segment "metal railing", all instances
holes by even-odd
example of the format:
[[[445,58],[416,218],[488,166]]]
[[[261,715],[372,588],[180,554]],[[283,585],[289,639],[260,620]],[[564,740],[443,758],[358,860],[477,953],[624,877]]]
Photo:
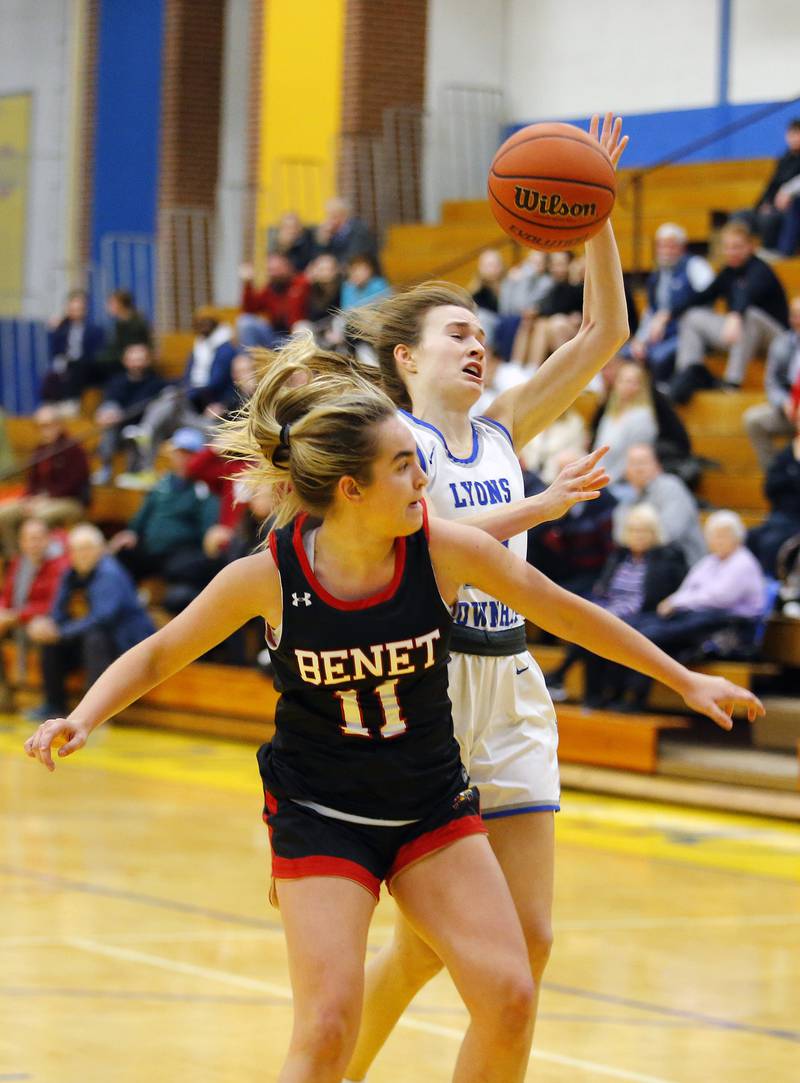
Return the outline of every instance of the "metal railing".
[[[440,86],[434,120],[433,159],[434,195],[437,206],[446,200],[483,199],[486,195],[486,180],[489,166],[500,142],[500,138],[506,118],[505,95],[500,87],[454,83]]]
[[[39,400],[39,389],[49,361],[47,330],[43,321],[19,318],[0,318],[0,404],[11,414],[29,414],[36,408]]]
[[[215,221],[214,213],[206,208],[178,207],[160,210],[158,232],[158,297],[157,324],[161,332],[184,330],[191,327],[194,312],[197,308],[213,304],[213,282]]]

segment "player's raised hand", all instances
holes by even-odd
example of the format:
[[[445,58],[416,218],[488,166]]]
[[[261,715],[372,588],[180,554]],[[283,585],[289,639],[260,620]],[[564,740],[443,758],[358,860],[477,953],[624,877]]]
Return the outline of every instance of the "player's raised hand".
[[[762,703],[754,694],[723,678],[697,673],[692,673],[686,689],[682,690],[684,700],[691,709],[707,716],[724,730],[732,729],[732,716],[736,707],[744,710],[750,723],[766,713]]]
[[[622,126],[622,117],[614,118],[613,113],[607,112],[604,118],[601,131],[599,114],[592,115],[590,125],[589,134],[596,139],[607,153],[615,169],[629,141],[629,136],[621,136]]]
[[[36,759],[52,772],[55,768],[51,751],[56,748],[58,756],[63,758],[84,747],[90,731],[88,726],[63,718],[45,720],[25,742],[24,747],[26,754],[31,758]]]
[[[600,461],[610,448],[603,446],[578,459],[564,467],[543,495],[547,497],[547,509],[551,519],[560,518],[577,503],[598,499],[602,489],[609,484],[610,478]]]

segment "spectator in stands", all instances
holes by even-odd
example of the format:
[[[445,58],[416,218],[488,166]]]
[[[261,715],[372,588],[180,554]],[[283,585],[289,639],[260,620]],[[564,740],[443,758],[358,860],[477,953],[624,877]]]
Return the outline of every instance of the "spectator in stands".
[[[588,435],[584,419],[576,408],[570,407],[565,413],[540,433],[521,450],[520,457],[524,469],[539,475],[547,485],[552,484],[558,473],[558,464],[563,453],[570,452],[576,456],[584,454],[588,446]]]
[[[298,272],[305,271],[308,265],[317,254],[317,247],[311,230],[304,226],[299,215],[295,212],[288,212],[283,215],[274,231],[269,231],[268,252],[283,255],[290,261],[294,270]]]
[[[763,247],[768,250],[777,250],[784,255],[793,255],[794,247],[785,252],[786,238],[780,237],[786,224],[786,213],[797,193],[794,183],[800,175],[800,118],[795,118],[788,123],[785,135],[787,150],[777,161],[768,183],[756,202],[752,212],[746,212],[741,215],[761,238]]]
[[[712,635],[733,626],[741,638],[751,642],[759,621],[763,619],[766,600],[766,584],[759,564],[744,544],[745,526],[735,512],[724,510],[712,513],[706,521],[705,532],[709,553],[694,564],[677,590],[659,603],[655,613],[644,613],[629,622],[654,643],[672,655],[697,656],[704,642]],[[625,670],[625,685],[632,698],[628,709],[640,710],[644,707],[650,687],[650,678]]]
[[[275,253],[267,258],[267,281],[261,289],[254,288],[253,281],[254,270],[251,264],[242,264],[239,271],[243,284],[241,304],[242,312],[237,321],[237,336],[239,344],[242,348],[258,346],[273,348],[280,345],[291,332],[296,323],[307,320],[310,285],[305,275],[296,272],[286,256]]]
[[[559,521],[543,523],[528,532],[527,561],[568,590],[588,597],[612,548],[612,515],[615,503],[614,497],[604,488],[596,500],[575,504]],[[566,450],[557,461],[558,472],[581,456],[577,450]],[[526,487],[526,496],[532,494]]]
[[[310,283],[307,308],[307,319],[295,325],[294,330],[310,330],[318,344],[326,348],[337,348],[343,345],[345,340],[343,321],[337,315],[341,306],[342,276],[341,269],[335,257],[329,254],[324,254],[316,257],[308,266],[305,273]]]
[[[699,517],[697,502],[683,481],[675,475],[665,473],[654,448],[648,444],[639,444],[628,449],[625,467],[626,486],[617,486],[615,493],[618,502],[614,514],[614,537],[618,544],[623,544],[625,515],[631,506],[646,503],[654,507],[659,517],[664,543],[677,545],[682,551],[689,566],[697,562],[707,552]]]
[[[470,292],[482,318],[487,314],[497,315],[499,311],[501,290],[506,274],[506,269],[502,254],[496,249],[490,248],[482,251],[478,258],[476,275],[470,286]]]
[[[771,509],[764,521],[749,532],[748,546],[758,558],[766,574],[772,576],[776,575],[776,564],[778,553],[784,543],[795,534],[800,532],[800,413],[797,396],[793,396],[792,405],[795,429],[794,439],[773,459],[766,474],[764,490]]]
[[[96,356],[102,348],[105,336],[102,328],[92,323],[88,317],[88,296],[84,290],[73,290],[68,294],[65,313],[51,322],[48,334],[50,365],[44,377],[41,390],[41,397],[44,402],[60,403],[62,412],[75,414],[79,412],[81,395],[92,378]]]
[[[800,247],[800,174],[785,184],[775,197],[775,208],[782,213],[783,219],[779,236],[777,251],[771,254],[777,258],[790,258],[797,254]]]
[[[788,325],[788,307],[783,287],[768,264],[756,256],[753,238],[743,223],[733,221],[724,226],[721,235],[724,266],[707,289],[694,294],[679,322],[676,370],[672,383],[672,397],[679,403],[686,403],[696,390],[713,386],[715,381],[703,363],[706,349],[728,349],[728,358],[723,381],[723,388],[738,389],[743,382],[749,362],[761,350],[766,350],[773,339]],[[724,315],[706,308],[718,300],[724,300],[728,310]]]
[[[627,362],[618,368],[612,388],[598,424],[593,448],[608,446],[609,450],[604,459],[604,464],[613,484],[620,479],[624,472],[628,449],[634,445],[647,444],[654,445],[658,434],[657,422],[647,375],[637,362]]]
[[[29,518],[21,523],[18,534],[18,554],[11,562],[6,572],[0,592],[0,638],[10,637],[14,639],[17,650],[17,669],[21,676],[25,671],[25,658],[28,646],[27,627],[34,617],[47,615],[51,610],[67,561],[61,546],[55,542],[46,524],[41,519]],[[11,709],[11,694],[6,679],[2,653],[0,651],[0,709]]]
[[[232,389],[229,393],[221,402],[220,416],[225,417],[232,413],[247,401],[254,392],[258,382],[258,370],[255,358],[249,353],[237,353],[231,363]]]
[[[782,616],[795,620],[800,619],[800,532],[791,537],[783,544],[778,552],[776,574],[779,584],[778,603]]]
[[[315,239],[319,252],[334,255],[341,267],[346,267],[355,255],[369,255],[378,263],[378,247],[374,234],[362,220],[354,216],[349,202],[345,199],[337,197],[328,201],[325,208],[325,218],[317,229]]]
[[[647,364],[655,381],[661,383],[668,381],[673,373],[678,341],[678,322],[673,313],[688,304],[694,295],[706,289],[714,279],[714,272],[707,260],[687,251],[688,238],[685,230],[675,223],[664,223],[656,230],[654,245],[656,266],[647,279],[647,304],[636,333],[624,351],[636,360]]]
[[[789,315],[790,329],[775,337],[769,347],[765,376],[765,388],[768,401],[748,408],[743,415],[744,424],[757,455],[762,471],[767,471],[775,456],[774,438],[790,438],[795,435],[794,414],[791,389],[800,382],[800,296],[796,296],[790,303]]]
[[[111,332],[91,369],[90,383],[102,387],[110,377],[121,371],[123,354],[128,345],[142,343],[152,347],[152,333],[146,317],[136,309],[133,296],[128,290],[118,289],[109,294],[106,304],[106,310],[112,321]]]
[[[688,569],[683,554],[677,546],[665,545],[658,515],[654,508],[644,503],[630,508],[625,516],[621,544],[614,547],[592,592],[592,601],[627,621],[646,613],[653,613],[664,598],[678,589]],[[563,681],[571,665],[580,659],[585,663],[585,679],[584,702],[587,707],[602,707],[619,698],[622,690],[622,668],[581,648],[569,647],[561,666],[547,675],[546,681],[552,698],[558,703],[566,698]]]
[[[144,344],[134,344],[127,347],[122,358],[123,372],[112,377],[105,386],[103,401],[96,411],[95,420],[102,432],[98,447],[98,453],[101,465],[92,477],[92,483],[98,485],[110,484],[113,474],[113,458],[122,445],[122,432],[126,426],[139,424],[147,407],[166,388],[166,382],[154,371],[150,348]],[[129,457],[127,471],[137,472],[143,469],[138,455],[137,444],[128,441]]]
[[[547,271],[547,255],[542,251],[530,250],[525,258],[509,270],[501,285],[499,299],[499,309],[500,319],[493,338],[494,345],[501,357],[506,360],[512,359],[519,363],[526,356],[529,337],[538,306],[547,294],[552,284],[552,279]]]
[[[188,476],[190,459],[204,446],[204,436],[196,428],[179,428],[173,435],[169,445],[171,470],[159,479],[126,529],[111,538],[109,548],[138,581],[149,576],[159,575],[166,580],[168,589],[177,587],[182,600],[185,596],[184,586],[189,585],[197,594],[210,578],[202,546],[206,532],[219,518],[219,501],[204,482],[191,480]],[[170,608],[168,595],[164,604]]]
[[[28,626],[28,639],[41,646],[45,701],[35,714],[40,718],[64,716],[67,712],[65,681],[67,674],[78,667],[85,670],[87,687],[91,685],[118,656],[156,630],[138,598],[134,585],[127,573],[112,556],[108,555],[102,533],[93,524],[80,524],[71,531],[68,539],[69,567],[64,574],[50,615],[33,617]]]
[[[346,311],[368,303],[386,294],[389,290],[388,282],[380,275],[376,260],[368,254],[361,254],[351,258],[347,266],[347,274],[341,288],[341,309]]]
[[[32,461],[27,473],[24,496],[0,503],[0,537],[4,553],[9,554],[13,551],[17,527],[22,520],[31,516],[42,518],[49,525],[73,523],[84,514],[89,501],[89,465],[84,449],[68,435],[55,405],[42,405],[33,416],[41,438],[32,451]]]
[[[137,445],[139,460],[139,471],[119,476],[117,483],[120,487],[146,488],[155,482],[154,465],[160,446],[177,428],[190,427],[207,434],[226,411],[226,403],[235,396],[231,368],[236,349],[232,341],[232,330],[229,325],[220,323],[213,317],[198,311],[194,320],[195,339],[180,381],[163,389],[156,399],[147,406],[138,424],[126,425],[121,435]]]
[[[533,369],[538,368],[548,356],[560,346],[574,337],[581,323],[583,303],[583,284],[585,265],[583,258],[576,259],[571,252],[558,251],[549,254],[549,274],[552,280],[549,290],[535,308],[527,348],[520,361]]]

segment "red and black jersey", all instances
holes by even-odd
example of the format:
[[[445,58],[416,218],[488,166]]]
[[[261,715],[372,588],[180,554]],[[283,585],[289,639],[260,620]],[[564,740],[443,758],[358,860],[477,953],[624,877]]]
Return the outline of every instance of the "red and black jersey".
[[[447,672],[451,613],[439,594],[428,549],[427,527],[395,542],[395,572],[386,589],[367,599],[349,602],[331,596],[316,578],[304,546],[304,537],[316,524],[301,516],[294,524],[272,533],[269,545],[280,574],[283,597],[283,618],[278,642],[269,646],[281,697],[276,710],[276,737],[259,751],[259,762],[266,787],[278,797],[313,802],[344,813],[382,820],[409,820],[424,817],[434,805],[462,790],[467,783],[453,731]]]

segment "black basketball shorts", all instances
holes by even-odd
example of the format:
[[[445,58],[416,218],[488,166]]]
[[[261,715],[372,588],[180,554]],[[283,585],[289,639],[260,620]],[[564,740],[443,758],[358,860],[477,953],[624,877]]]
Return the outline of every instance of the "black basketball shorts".
[[[272,855],[272,880],[327,876],[354,880],[379,899],[381,881],[385,881],[390,892],[392,879],[412,864],[468,835],[487,833],[480,815],[478,790],[473,787],[449,798],[423,819],[401,826],[381,826],[357,823],[328,816],[287,799],[279,800],[265,789],[264,819],[268,826]],[[269,900],[275,905],[274,884]]]

